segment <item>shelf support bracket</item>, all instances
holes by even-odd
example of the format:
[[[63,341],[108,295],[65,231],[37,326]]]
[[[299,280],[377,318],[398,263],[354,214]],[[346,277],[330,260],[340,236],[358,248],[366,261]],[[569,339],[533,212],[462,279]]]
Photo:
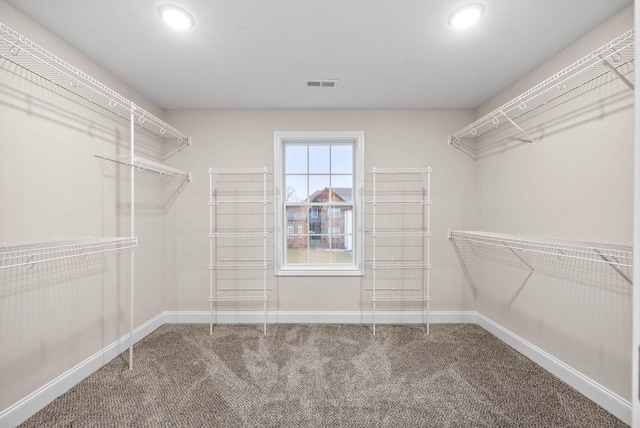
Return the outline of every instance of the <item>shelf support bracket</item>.
[[[531,270],[520,286],[516,292],[509,301],[507,305],[508,307],[512,307],[511,306],[518,296],[535,271]]]
[[[501,110],[500,113],[502,115],[515,127],[525,136],[527,140],[533,144],[537,142],[530,136],[517,124],[507,115]]]
[[[613,257],[609,257],[601,252],[601,251],[597,249],[592,250],[602,259],[613,269],[624,279],[631,285],[633,285],[632,279],[626,274],[622,270],[619,265],[619,262]]]
[[[448,144],[472,158],[475,162],[478,158],[477,154],[473,150],[473,149],[463,142],[461,140],[459,137],[449,136]]]
[[[474,282],[461,254],[460,250],[451,234],[451,231],[449,231],[449,239],[451,242],[457,257],[461,266],[466,279],[470,286],[471,286],[474,297],[476,297],[477,292],[477,288]]]
[[[604,58],[600,56],[601,59],[603,64],[604,65],[617,77],[633,91],[634,91],[634,84],[631,82],[624,76],[610,63]]]
[[[507,248],[523,263],[531,270],[520,286],[516,292],[512,297],[509,302],[507,306],[511,306],[522,290],[526,284],[535,272],[535,270],[532,265],[528,262],[519,254],[512,248],[503,241],[502,244]]]
[[[530,263],[529,263],[520,255],[512,248],[504,242],[501,243],[507,248],[521,261],[530,269],[532,273],[536,270],[531,265]]]

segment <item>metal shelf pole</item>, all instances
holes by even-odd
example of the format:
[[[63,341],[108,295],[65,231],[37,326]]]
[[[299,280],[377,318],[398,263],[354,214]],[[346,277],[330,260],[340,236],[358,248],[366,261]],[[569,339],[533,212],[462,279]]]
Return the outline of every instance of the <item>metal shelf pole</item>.
[[[135,266],[135,252],[133,249],[130,256],[131,262],[130,293],[130,327],[129,340],[130,344],[129,349],[129,370],[133,370],[133,341],[134,319],[134,304]],[[131,238],[135,237],[135,167],[131,164],[130,171],[130,201],[131,205],[130,210],[130,218]],[[132,159],[134,158],[135,154],[135,105],[131,102],[130,119],[130,151]]]
[[[263,304],[264,316],[264,320],[263,333],[266,334],[267,314],[267,301],[266,297],[267,289],[267,240],[266,242],[267,234],[267,171],[265,166],[263,173],[263,239],[262,237],[263,245],[263,278],[264,300]]]
[[[376,191],[376,168],[374,167],[372,172],[373,176],[373,194],[372,207],[373,211],[372,228],[372,243],[373,247],[372,252],[372,274],[373,280],[372,305],[373,327],[373,335],[377,334],[376,333],[376,273],[376,252],[377,244],[376,246],[377,233],[376,229],[377,209],[376,202],[377,204]]]

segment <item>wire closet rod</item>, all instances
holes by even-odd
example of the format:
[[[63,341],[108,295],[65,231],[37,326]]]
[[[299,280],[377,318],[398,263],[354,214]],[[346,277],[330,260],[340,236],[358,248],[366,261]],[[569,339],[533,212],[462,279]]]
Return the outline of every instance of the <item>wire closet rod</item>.
[[[528,102],[546,92],[564,84],[569,79],[600,63],[605,59],[616,54],[615,48],[626,41],[633,45],[634,29],[631,29],[598,49],[594,51],[553,75],[511,100],[472,123],[456,134],[459,135],[469,133],[486,123],[495,122],[495,118],[516,108],[520,109],[527,108],[523,103]],[[627,44],[622,48],[627,48]]]
[[[449,136],[449,144],[460,150],[475,160],[493,153],[497,146],[509,142],[536,142],[536,136],[540,135],[540,122],[557,120],[557,115],[547,116],[550,111],[565,103],[594,92],[595,85],[606,84],[618,80],[633,91],[635,86],[628,78],[628,74],[633,74],[634,60],[634,28],[630,30],[592,52],[470,124]],[[509,123],[521,137],[517,138],[508,133],[508,128],[501,128]]]
[[[118,237],[114,238],[90,238],[74,240],[58,241],[12,246],[0,246],[0,269],[10,268],[23,266],[29,269],[33,267],[35,264],[73,258],[83,258],[89,255],[98,254],[113,251],[119,251],[131,248],[137,246],[137,238],[131,238]]]
[[[112,89],[42,47],[0,21],[0,39],[5,41],[9,46],[8,50],[2,49],[2,56],[10,61],[63,88],[84,97],[79,91],[81,87],[93,94],[100,96],[106,104],[101,106],[120,116],[115,110],[118,107],[128,111],[133,109],[139,125],[161,136],[169,135],[185,141],[190,145],[190,137],[165,122]],[[145,124],[152,124],[156,130],[149,128]]]
[[[163,177],[167,175],[184,179],[190,182],[191,178],[190,173],[181,171],[171,167],[136,156],[131,161],[131,157],[118,158],[102,155],[94,155],[94,157],[127,166],[134,166],[140,171],[146,171],[158,173],[159,175]]]
[[[553,239],[547,239],[529,236],[485,233],[481,232],[452,231],[450,233],[450,239],[459,240],[481,244],[503,247],[516,246],[516,249],[531,252],[556,256],[611,264],[601,258],[600,254],[615,256],[628,261],[615,262],[622,267],[632,267],[632,246],[607,246],[607,244]]]
[[[533,270],[531,266],[523,260],[515,250],[523,252],[528,252],[553,256],[561,260],[566,258],[606,264],[612,268],[630,284],[632,284],[632,278],[624,272],[623,268],[633,269],[633,251],[631,245],[614,245],[549,238],[470,231],[461,231],[449,230],[449,239],[455,242],[463,241],[472,244],[486,245],[494,247],[507,248],[524,262]]]

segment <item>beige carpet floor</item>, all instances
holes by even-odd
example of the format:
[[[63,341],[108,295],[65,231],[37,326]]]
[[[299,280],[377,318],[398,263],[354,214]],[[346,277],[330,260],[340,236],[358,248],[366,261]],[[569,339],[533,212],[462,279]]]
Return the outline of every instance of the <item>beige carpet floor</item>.
[[[478,326],[469,324],[439,324],[431,326],[431,335],[426,335],[423,325],[379,325],[376,336],[365,325],[282,324],[268,326],[266,336],[257,325],[218,325],[210,337],[207,325],[164,325],[134,347],[134,371],[127,370],[127,353],[118,357],[25,422],[25,427],[423,427],[621,427],[625,424]]]

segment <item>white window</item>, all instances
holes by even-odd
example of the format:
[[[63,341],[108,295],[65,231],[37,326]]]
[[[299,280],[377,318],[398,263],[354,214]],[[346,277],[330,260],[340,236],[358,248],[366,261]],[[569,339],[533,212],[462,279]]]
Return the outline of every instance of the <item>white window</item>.
[[[288,224],[288,235],[290,236],[294,234],[294,225],[292,224]]]
[[[344,276],[364,274],[364,248],[362,232],[364,225],[364,132],[275,132],[274,137],[274,178],[276,190],[276,223],[275,258],[277,275],[335,275]],[[299,223],[295,243],[286,238],[293,232],[286,227],[293,218]]]

